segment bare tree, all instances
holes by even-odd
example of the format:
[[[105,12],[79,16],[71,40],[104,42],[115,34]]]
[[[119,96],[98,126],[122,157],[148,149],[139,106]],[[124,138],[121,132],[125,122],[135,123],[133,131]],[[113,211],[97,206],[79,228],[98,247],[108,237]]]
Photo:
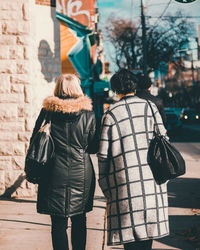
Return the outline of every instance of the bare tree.
[[[136,27],[131,21],[127,21],[123,19],[117,19],[116,20],[114,16],[111,16],[108,20],[105,28],[106,30],[107,36],[109,40],[112,44],[115,50],[114,60],[117,66],[120,68],[126,67],[130,69],[135,67],[137,63],[138,58],[137,57],[137,52],[139,40],[138,42],[137,37],[137,31]]]
[[[173,58],[183,46],[183,40],[189,38],[193,34],[194,28],[192,24],[185,18],[181,12],[177,12],[174,16],[169,16],[159,21],[157,25],[151,25],[147,19],[146,44],[147,48],[147,64],[148,72],[158,69],[161,62],[170,62]],[[137,28],[133,22],[111,16],[108,20],[105,28],[106,34],[109,40],[115,48],[115,61],[116,65],[120,68],[125,67],[129,69],[138,68],[142,68],[143,63],[142,48],[142,37],[140,28]]]

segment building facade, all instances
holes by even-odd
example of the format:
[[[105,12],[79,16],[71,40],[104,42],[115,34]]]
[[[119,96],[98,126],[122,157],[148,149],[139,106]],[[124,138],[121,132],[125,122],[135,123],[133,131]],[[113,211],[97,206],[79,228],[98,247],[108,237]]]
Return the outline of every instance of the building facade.
[[[0,102],[0,196],[10,197],[11,196],[32,196],[35,192],[35,185],[30,184],[25,180],[24,167],[24,159],[35,120],[40,110],[43,98],[52,94],[56,79],[61,72],[60,59],[60,22],[56,19],[55,2],[51,0],[2,0],[0,6]]]

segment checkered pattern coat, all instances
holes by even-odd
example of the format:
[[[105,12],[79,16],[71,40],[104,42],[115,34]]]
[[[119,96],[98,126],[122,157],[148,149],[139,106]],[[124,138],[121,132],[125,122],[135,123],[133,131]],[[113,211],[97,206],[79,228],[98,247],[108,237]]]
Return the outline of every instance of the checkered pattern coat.
[[[157,185],[147,162],[147,154],[149,142],[153,135],[154,122],[150,108],[146,100],[140,98],[135,96],[126,96],[118,102],[111,106],[102,119],[102,128],[99,153],[98,152],[99,168],[99,184],[103,192],[107,199],[107,217],[108,245],[117,245],[135,241],[160,238],[169,234],[168,215],[168,201],[166,184]],[[155,104],[151,103],[154,110],[161,134],[167,134]]]

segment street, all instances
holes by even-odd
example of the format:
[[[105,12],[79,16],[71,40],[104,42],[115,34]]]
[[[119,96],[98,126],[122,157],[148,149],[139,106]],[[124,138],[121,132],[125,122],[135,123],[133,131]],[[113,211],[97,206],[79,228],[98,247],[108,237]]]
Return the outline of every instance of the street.
[[[169,134],[170,140],[173,142],[200,142],[200,124],[198,123],[194,124],[183,124],[181,129],[177,130],[179,131],[174,131],[170,133]]]
[[[200,143],[174,143],[175,146],[181,151],[186,162],[186,173],[184,176],[169,182],[168,186],[169,196],[169,209],[170,229],[171,233],[169,237],[162,238],[154,241],[153,245],[153,249],[161,250],[168,249],[186,249],[184,250],[200,249],[200,239],[199,235],[200,229],[200,195],[199,191],[200,183],[200,159],[199,155],[200,149]],[[37,214],[36,211],[36,198],[29,198],[4,200],[0,200],[0,250],[51,250],[52,248],[51,244],[50,225],[50,221],[49,216]],[[95,195],[94,210],[87,215],[88,226],[87,237],[87,250],[102,250],[102,243],[106,241],[103,236],[105,205],[105,200],[97,183]],[[105,245],[104,250],[124,249],[122,246],[108,247]],[[92,159],[94,164],[96,173],[98,172],[97,167],[97,158],[93,154]]]

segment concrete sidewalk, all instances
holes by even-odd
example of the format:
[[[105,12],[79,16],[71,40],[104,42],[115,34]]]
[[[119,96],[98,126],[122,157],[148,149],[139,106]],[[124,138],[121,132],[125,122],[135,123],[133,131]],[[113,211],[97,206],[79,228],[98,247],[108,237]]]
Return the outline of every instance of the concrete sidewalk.
[[[170,236],[154,241],[153,245],[153,249],[186,249],[184,250],[200,249],[200,239],[197,239],[196,232],[198,228],[200,234],[200,194],[199,190],[200,184],[200,160],[198,154],[199,154],[200,144],[194,145],[198,149],[196,154],[192,155],[187,153],[186,146],[182,144],[176,144],[182,150],[187,166],[187,174],[182,177],[172,181],[168,184],[169,196],[169,201],[170,229],[171,233]],[[36,213],[36,198],[30,199],[18,199],[0,200],[0,250],[52,250],[50,229],[50,218],[46,215],[41,215]],[[87,237],[87,250],[102,250],[103,234],[103,228],[105,208],[105,200],[99,187],[97,184],[95,195],[94,210],[87,215],[88,226]],[[123,246],[107,247],[106,245],[103,250],[119,249],[123,249]],[[95,166],[95,170],[97,171],[97,160],[94,155],[92,159]]]

